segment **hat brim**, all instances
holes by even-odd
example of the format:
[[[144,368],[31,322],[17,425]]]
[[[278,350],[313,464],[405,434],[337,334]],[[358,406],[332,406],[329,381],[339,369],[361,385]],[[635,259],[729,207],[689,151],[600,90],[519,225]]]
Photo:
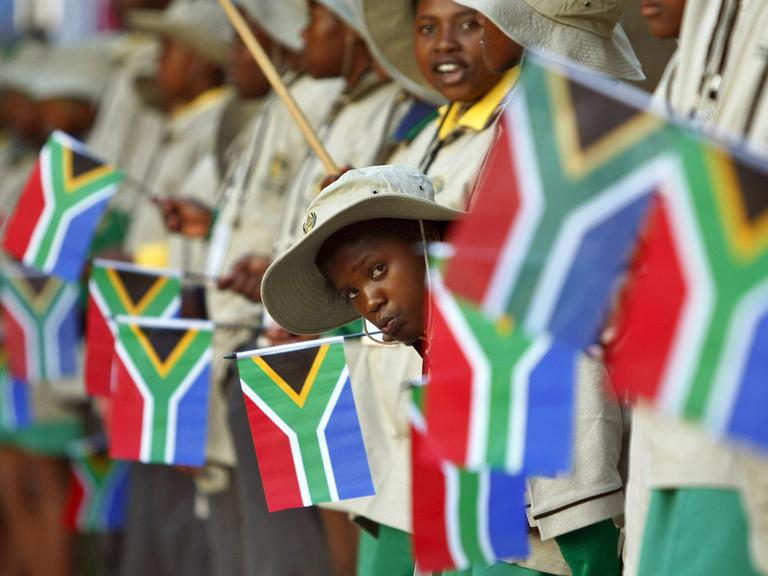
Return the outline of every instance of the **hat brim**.
[[[452,221],[465,213],[445,207],[425,199],[395,195],[381,195],[368,197],[347,207],[314,229],[276,260],[268,269],[263,279],[261,291],[262,301],[271,317],[284,329],[295,334],[317,334],[339,327],[361,317],[351,303],[341,298],[320,271],[315,262],[319,251],[325,242],[338,231],[352,224],[368,220],[387,218],[432,221]]]
[[[376,59],[394,79],[412,94],[423,100],[438,105],[445,104],[448,99],[433,87],[422,73],[416,60],[413,36],[414,14],[411,0],[363,0],[363,14],[370,41],[370,47]]]
[[[162,12],[151,10],[132,10],[128,15],[128,24],[130,28],[159,36],[167,36],[196,50],[220,66],[226,65],[229,59],[230,45],[214,37],[204,29],[190,26],[185,26],[169,20]]]
[[[557,57],[566,59],[603,74],[627,80],[644,80],[645,76],[628,38],[620,24],[616,25],[610,37],[599,35],[577,27],[559,23],[541,14],[532,8],[523,0],[456,0],[460,3],[481,13],[488,18],[501,30],[513,40],[527,49],[548,53]]]

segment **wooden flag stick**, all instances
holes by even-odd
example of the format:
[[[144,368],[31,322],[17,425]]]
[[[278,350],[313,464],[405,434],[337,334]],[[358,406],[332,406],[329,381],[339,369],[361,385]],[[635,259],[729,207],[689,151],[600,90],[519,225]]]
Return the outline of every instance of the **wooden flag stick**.
[[[269,58],[241,15],[230,0],[218,0],[228,18],[275,91],[287,108],[308,143],[322,163],[328,175],[336,175],[339,170],[308,121],[302,110],[298,105]]]

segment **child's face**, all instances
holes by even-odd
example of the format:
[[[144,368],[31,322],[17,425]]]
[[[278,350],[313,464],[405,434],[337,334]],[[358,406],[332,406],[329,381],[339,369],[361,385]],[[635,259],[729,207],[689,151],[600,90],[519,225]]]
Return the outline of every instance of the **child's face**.
[[[63,98],[49,98],[40,102],[40,111],[47,134],[57,129],[77,137],[81,137],[89,130],[95,118],[96,110],[92,104],[77,99]]]
[[[363,237],[356,241],[340,245],[322,264],[322,271],[343,298],[351,302],[357,311],[381,330],[386,341],[413,342],[422,336],[424,331],[424,277],[425,271],[423,257],[415,253],[412,242],[394,237]]]
[[[525,49],[511,39],[489,19],[480,15],[480,20],[482,28],[482,38],[481,43],[484,60],[489,69],[497,73],[503,73],[518,64],[521,60]]]
[[[22,93],[12,90],[6,94],[6,103],[8,114],[10,129],[18,138],[31,145],[37,145],[42,143],[45,139],[45,133],[43,120],[40,113],[40,107],[38,103]]]
[[[310,20],[302,35],[305,42],[304,56],[306,71],[315,78],[331,78],[341,76],[342,72],[343,60],[347,42],[346,38],[351,33],[341,20],[322,5],[315,2],[310,2]]]
[[[658,38],[669,39],[675,39],[679,37],[680,29],[686,0],[641,0],[641,12],[648,22],[651,33]]]
[[[189,75],[195,55],[193,51],[183,44],[167,36],[163,41],[163,47],[157,74],[157,79],[166,107],[170,110],[175,105],[186,98],[189,91],[190,80]]]
[[[478,99],[491,89],[499,80],[500,74],[492,72],[485,63],[481,46],[481,28],[477,12],[449,0],[420,0],[417,5],[415,21],[415,52],[421,71],[432,85],[452,102],[470,103]]]
[[[231,80],[241,98],[248,99],[259,98],[266,95],[271,89],[270,85],[264,74],[238,35],[235,35],[230,52],[229,71]],[[241,14],[261,45],[268,54],[273,42],[250,17],[241,10]]]

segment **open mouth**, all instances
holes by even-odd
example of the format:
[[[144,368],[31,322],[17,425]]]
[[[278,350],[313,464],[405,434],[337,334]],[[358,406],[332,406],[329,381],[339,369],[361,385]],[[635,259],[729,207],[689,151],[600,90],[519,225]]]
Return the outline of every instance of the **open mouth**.
[[[449,86],[459,84],[466,80],[468,69],[467,65],[460,61],[453,60],[449,61],[442,61],[435,64],[432,68],[433,75],[441,84]]]
[[[660,5],[655,2],[648,0],[644,0],[641,4],[641,11],[642,15],[646,18],[651,18],[656,17],[660,15],[662,11]]]

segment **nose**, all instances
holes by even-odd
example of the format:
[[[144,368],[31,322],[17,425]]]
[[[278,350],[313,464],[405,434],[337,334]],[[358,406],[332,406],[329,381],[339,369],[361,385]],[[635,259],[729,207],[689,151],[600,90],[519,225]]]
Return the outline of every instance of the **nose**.
[[[364,305],[365,311],[368,315],[375,315],[386,302],[386,298],[381,287],[377,286],[373,283],[369,283],[364,289],[363,292],[365,299]]]
[[[459,49],[460,46],[457,40],[454,27],[446,25],[447,26],[441,26],[438,33],[437,41],[434,47],[436,52],[443,53],[451,52]]]

